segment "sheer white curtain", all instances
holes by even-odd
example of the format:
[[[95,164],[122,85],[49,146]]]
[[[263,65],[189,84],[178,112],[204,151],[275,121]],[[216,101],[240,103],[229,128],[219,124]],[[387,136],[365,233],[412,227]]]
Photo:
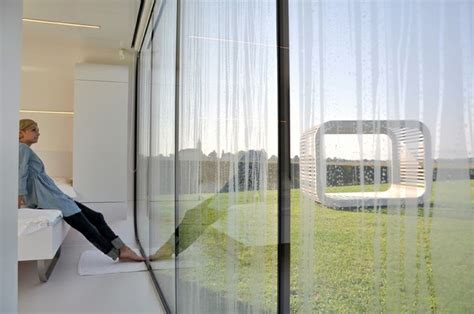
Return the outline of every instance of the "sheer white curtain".
[[[180,233],[178,268],[178,312],[259,312],[276,311],[276,258],[277,228],[276,191],[276,174],[276,164],[270,165],[269,158],[277,153],[276,26],[275,1],[182,1],[182,10],[179,96],[179,171],[178,186]]]
[[[300,137],[311,128],[322,124],[321,162],[326,191],[334,191],[355,202],[360,191],[367,198],[351,210],[335,209],[321,201],[316,202],[303,192],[294,192],[298,200],[292,203],[293,220],[292,255],[292,286],[296,287],[293,310],[305,312],[323,311],[348,312],[386,311],[391,312],[412,311],[469,312],[473,306],[472,282],[474,265],[472,257],[473,225],[473,147],[474,35],[473,30],[474,4],[470,1],[301,1],[290,1],[292,137],[292,155],[300,155]],[[392,155],[391,147],[398,149],[399,167],[388,165],[388,171],[408,182],[412,176],[417,187],[419,177],[430,177],[432,169],[435,182],[424,185],[430,196],[421,203],[413,199],[411,189],[399,190],[383,206],[375,201],[376,206],[367,206],[369,197],[381,200],[383,194],[367,192],[389,190],[390,178],[381,178],[385,155]],[[334,147],[324,142],[327,121],[355,120],[356,137],[350,139],[342,128],[334,132],[339,139]],[[401,128],[405,142],[392,146],[381,140],[381,125],[388,121]],[[343,163],[361,172],[354,182],[347,181],[344,187],[329,187],[330,176],[344,170]],[[404,125],[409,121],[421,122],[418,133],[410,133]],[[365,142],[363,128],[367,124],[372,125],[373,140]],[[434,167],[421,166],[423,158]],[[373,172],[371,176],[361,175],[364,170]],[[431,140],[431,153],[427,148]]]
[[[0,249],[2,253],[0,260],[0,312],[17,312],[17,288],[17,198],[18,190],[17,186],[18,178],[18,124],[20,101],[21,46],[22,14],[22,1],[7,0],[0,3],[0,144]]]

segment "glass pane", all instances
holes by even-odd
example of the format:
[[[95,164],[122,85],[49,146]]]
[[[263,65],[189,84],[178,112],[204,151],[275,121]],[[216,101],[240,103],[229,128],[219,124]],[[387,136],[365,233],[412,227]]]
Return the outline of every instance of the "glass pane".
[[[151,120],[151,153],[149,174],[150,178],[150,239],[152,268],[169,306],[171,311],[175,311],[175,262],[172,255],[174,246],[175,214],[175,159],[175,90],[176,82],[175,78],[176,40],[176,1],[169,1],[161,7],[161,11],[154,14],[153,19],[154,29],[152,43],[152,97]]]
[[[150,45],[151,31],[149,27],[144,40],[143,48],[140,53],[138,78],[138,88],[137,93],[138,97],[137,106],[137,142],[137,154],[136,195],[137,231],[140,242],[147,255],[149,254],[149,242],[150,234],[149,227],[150,221],[148,203],[148,178],[150,150],[150,118],[151,74],[151,49]]]
[[[317,312],[438,312],[461,313],[472,312],[474,296],[472,286],[474,263],[472,256],[474,187],[473,148],[474,35],[473,31],[474,3],[470,1],[310,1],[290,0],[291,113],[293,170],[294,176],[292,195],[292,270],[291,275],[292,311],[308,313]]]
[[[276,14],[274,1],[182,1],[181,57],[180,61],[179,138],[178,190],[179,200],[179,235],[177,281],[177,310],[182,313],[275,312],[277,296],[277,190],[276,162],[269,162],[270,156],[277,154]]]

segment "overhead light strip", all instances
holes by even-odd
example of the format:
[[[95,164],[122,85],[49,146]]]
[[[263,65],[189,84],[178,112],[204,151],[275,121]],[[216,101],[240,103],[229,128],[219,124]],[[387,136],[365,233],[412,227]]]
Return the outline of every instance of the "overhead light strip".
[[[83,24],[76,23],[72,23],[57,21],[45,20],[39,19],[23,18],[22,20],[26,22],[38,23],[45,24],[57,25],[75,27],[87,28],[96,29],[100,29],[101,27],[97,25]]]
[[[52,111],[34,110],[20,110],[20,113],[31,113],[48,114],[66,115],[74,115],[74,112],[58,111]]]

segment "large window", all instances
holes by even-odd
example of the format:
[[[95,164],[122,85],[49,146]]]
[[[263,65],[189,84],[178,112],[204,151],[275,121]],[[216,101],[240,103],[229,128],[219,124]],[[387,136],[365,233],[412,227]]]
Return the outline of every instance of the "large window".
[[[157,1],[139,58],[137,174],[137,225],[141,246],[151,258],[150,265],[171,313],[277,312],[279,301],[288,299],[291,312],[472,312],[474,305],[472,260],[474,187],[473,114],[474,69],[474,4],[469,1],[322,1],[288,0],[288,9],[278,1],[165,1]],[[287,197],[279,183],[283,170],[278,128],[287,121],[279,117],[279,91],[290,87],[290,144],[281,151],[290,151],[291,264],[287,270],[279,248],[279,198]],[[277,44],[277,12],[288,15],[289,47]],[[277,85],[284,55],[276,52],[289,51],[290,85]],[[278,290],[278,277],[289,270],[291,281],[286,289]]]
[[[150,90],[141,82],[139,95],[145,94],[151,101],[146,103],[142,95],[139,104],[139,168],[145,170],[138,173],[138,228],[145,250],[152,257],[151,266],[171,312],[233,312],[237,311],[272,312],[276,311],[277,247],[277,168],[276,45],[275,4],[270,2],[181,1],[179,11],[176,1],[163,1],[155,10],[140,57],[140,73],[152,73],[143,82],[149,82]],[[177,34],[177,21],[181,30]]]
[[[473,276],[474,262],[472,258],[473,224],[473,86],[473,3],[469,1],[290,1],[290,27],[292,156],[299,156],[299,184],[292,192],[292,269],[291,276],[294,295],[292,310],[305,313],[322,312],[471,312],[473,308]]]
[[[262,1],[187,1],[182,3],[179,98],[178,205],[179,226],[177,303],[179,312],[186,313],[195,311],[204,313],[252,311],[257,312],[275,311],[276,307],[276,232],[272,232],[276,218],[276,169],[268,162],[272,154],[276,154],[277,138],[273,135],[276,131],[276,96],[275,3]]]

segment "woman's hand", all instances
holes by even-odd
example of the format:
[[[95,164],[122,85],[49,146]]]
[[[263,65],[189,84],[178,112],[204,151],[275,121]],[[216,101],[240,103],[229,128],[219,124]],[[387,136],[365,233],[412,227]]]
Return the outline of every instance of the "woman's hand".
[[[22,196],[18,196],[18,208],[19,208],[23,207],[21,206],[25,204],[24,199],[24,197]]]

